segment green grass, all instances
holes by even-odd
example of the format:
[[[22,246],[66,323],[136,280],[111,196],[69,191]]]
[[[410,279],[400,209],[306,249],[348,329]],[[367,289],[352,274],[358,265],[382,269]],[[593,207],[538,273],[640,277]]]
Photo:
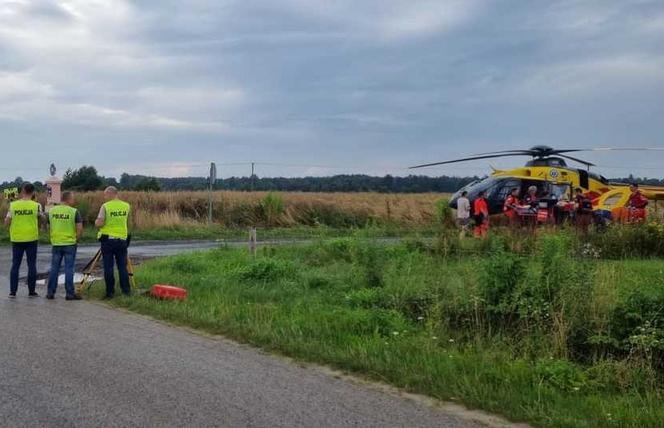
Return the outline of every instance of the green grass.
[[[448,256],[415,240],[392,246],[374,245],[361,240],[339,239],[306,246],[263,248],[255,258],[242,250],[224,249],[154,260],[140,267],[137,278],[143,286],[159,283],[185,286],[191,294],[186,302],[160,301],[140,296],[116,299],[113,304],[174,323],[222,335],[269,350],[307,361],[322,363],[444,400],[451,400],[544,427],[657,427],[664,419],[662,368],[658,363],[658,330],[652,336],[654,343],[632,343],[633,327],[643,325],[645,314],[664,312],[664,260],[591,261],[581,265],[593,273],[591,282],[586,284],[589,305],[583,307],[584,322],[579,331],[588,340],[582,341],[573,334],[566,340],[567,357],[560,354],[558,339],[546,317],[559,315],[553,308],[543,315],[522,314],[524,309],[499,307],[509,315],[498,317],[496,307],[490,307],[483,292],[484,274],[497,268],[484,256]],[[527,258],[523,278],[541,275],[544,266],[538,260]],[[569,299],[563,307],[569,312],[580,295],[565,296],[564,289],[543,307],[556,306],[562,298]],[[528,309],[537,304],[532,289],[515,291],[520,303],[529,295]],[[617,341],[615,345],[589,345],[591,338],[602,336]]]
[[[392,226],[375,226],[360,228],[334,228],[323,226],[314,227],[300,226],[299,227],[277,228],[258,228],[258,240],[287,239],[316,239],[360,236],[368,238],[381,237],[428,236],[433,236],[435,232],[435,227],[415,229],[408,229]],[[189,226],[148,229],[132,231],[133,241],[165,241],[188,240],[248,240],[249,234],[248,229],[238,228],[227,228],[216,225],[209,226],[202,225],[198,226]],[[96,228],[86,227],[80,243],[96,243]],[[0,245],[6,245],[10,244],[7,228],[0,226]],[[42,231],[40,235],[40,243],[49,244],[48,232]]]

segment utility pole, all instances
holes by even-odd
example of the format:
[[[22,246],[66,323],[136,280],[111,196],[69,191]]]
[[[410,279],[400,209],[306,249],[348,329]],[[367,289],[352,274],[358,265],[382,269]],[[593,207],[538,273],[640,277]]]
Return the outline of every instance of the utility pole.
[[[216,183],[217,177],[217,170],[216,165],[213,161],[210,166],[210,171],[208,185],[208,225],[212,225],[213,211],[212,192]]]
[[[255,189],[255,162],[252,162],[251,165],[251,191],[254,191]]]

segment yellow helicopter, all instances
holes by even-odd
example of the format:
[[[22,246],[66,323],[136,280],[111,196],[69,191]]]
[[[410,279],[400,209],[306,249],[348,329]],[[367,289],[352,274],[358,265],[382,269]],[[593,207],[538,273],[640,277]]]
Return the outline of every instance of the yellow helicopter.
[[[468,192],[468,198],[473,199],[477,197],[480,191],[484,191],[490,214],[502,213],[504,201],[514,188],[519,189],[521,195],[525,195],[529,187],[536,186],[538,196],[545,195],[555,200],[573,199],[574,188],[581,188],[587,196],[593,200],[593,209],[611,212],[627,205],[630,197],[629,184],[611,182],[601,175],[591,172],[589,167],[596,166],[590,162],[568,155],[575,152],[624,151],[664,151],[663,147],[639,148],[602,148],[580,149],[555,149],[549,146],[539,145],[526,150],[510,150],[477,154],[463,158],[414,166],[410,169],[415,169],[476,160],[518,156],[528,156],[533,158],[522,167],[506,170],[494,169],[491,175],[486,178],[472,182],[456,192],[450,200],[450,206],[456,209],[458,199],[462,192]],[[664,188],[651,186],[639,186],[643,195],[652,200],[664,200]],[[567,165],[566,158],[585,166],[585,168],[574,168]]]

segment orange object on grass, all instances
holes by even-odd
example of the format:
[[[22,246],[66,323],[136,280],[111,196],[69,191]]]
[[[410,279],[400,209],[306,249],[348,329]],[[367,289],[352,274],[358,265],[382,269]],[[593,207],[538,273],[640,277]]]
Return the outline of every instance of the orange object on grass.
[[[183,288],[166,285],[153,285],[150,294],[154,297],[170,300],[185,300],[188,294],[187,290]]]

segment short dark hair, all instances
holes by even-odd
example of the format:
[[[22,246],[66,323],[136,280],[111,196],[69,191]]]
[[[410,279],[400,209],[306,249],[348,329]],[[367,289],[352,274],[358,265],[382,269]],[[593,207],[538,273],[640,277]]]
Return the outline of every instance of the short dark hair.
[[[31,195],[35,193],[35,186],[31,183],[24,183],[22,186],[22,192],[27,195]]]
[[[62,201],[67,201],[73,197],[73,192],[71,191],[66,191],[62,193],[62,198],[61,196]]]
[[[580,193],[578,192],[583,192],[583,191],[580,187],[576,187],[578,188],[575,188],[575,192]]]
[[[461,194],[462,197],[464,197],[468,195],[468,192],[467,191],[463,191]]]
[[[478,194],[478,197],[482,197],[486,194],[485,193],[484,191],[480,191]]]
[[[639,184],[638,183],[634,183],[634,182],[629,185],[637,188],[639,187]]]

